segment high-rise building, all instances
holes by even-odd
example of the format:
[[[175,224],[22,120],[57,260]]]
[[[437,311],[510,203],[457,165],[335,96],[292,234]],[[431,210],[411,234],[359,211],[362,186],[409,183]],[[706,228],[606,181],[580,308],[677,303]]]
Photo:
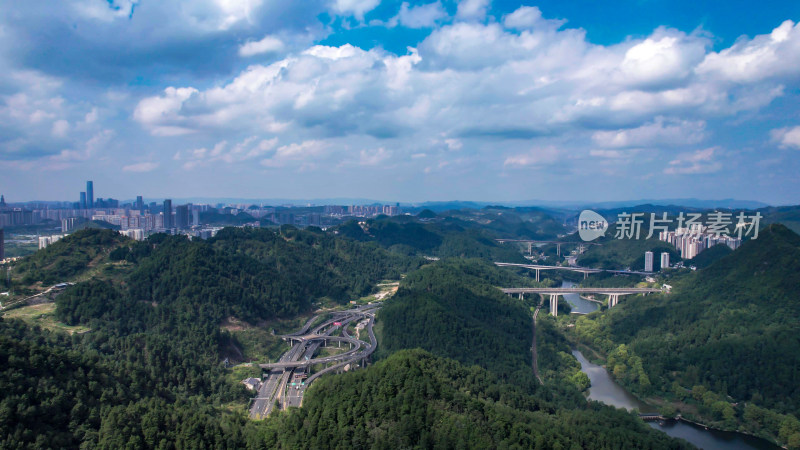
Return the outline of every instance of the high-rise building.
[[[87,203],[87,199],[86,192],[80,192],[80,208],[83,209],[87,209],[88,205]]]
[[[143,196],[138,196],[136,197],[136,201],[134,207],[134,208],[140,211],[142,211],[144,208]]]
[[[0,260],[1,262],[4,258],[4,229],[0,227]]]
[[[189,209],[188,205],[180,205],[175,208],[176,213],[175,216],[175,226],[180,229],[184,229],[189,227]]]
[[[661,270],[666,269],[664,268],[669,268],[669,260],[670,254],[667,252],[662,252],[661,255],[660,262],[660,266]]]
[[[168,229],[174,228],[174,225],[172,215],[172,203],[171,199],[165,199],[163,203],[163,228]]]
[[[54,243],[67,235],[61,235],[41,236],[38,238],[39,242],[38,248],[41,250]]]
[[[87,181],[86,184],[86,199],[87,207],[90,209],[94,207],[93,183],[93,181]]]
[[[200,213],[199,209],[193,207],[192,212],[192,225],[195,226],[199,226],[200,224],[199,213]]]
[[[647,272],[653,272],[653,252],[649,251],[645,252],[645,266],[644,271]]]
[[[82,217],[71,217],[67,218],[61,219],[61,225],[62,233],[68,233],[76,229],[76,227],[86,220]]]

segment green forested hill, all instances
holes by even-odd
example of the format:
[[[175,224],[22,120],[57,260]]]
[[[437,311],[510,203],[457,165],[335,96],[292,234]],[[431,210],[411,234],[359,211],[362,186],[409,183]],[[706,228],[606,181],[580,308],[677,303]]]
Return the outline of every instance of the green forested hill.
[[[564,227],[543,213],[531,213],[525,214],[509,209],[494,209],[487,208],[480,210],[450,211],[438,215],[417,218],[412,216],[381,217],[364,221],[363,227],[353,221],[341,225],[336,229],[342,236],[361,241],[374,241],[386,248],[402,254],[433,256],[444,258],[481,258],[492,261],[526,262],[517,248],[512,245],[503,245],[494,240],[499,238],[542,239],[555,239],[558,233],[563,232]]]
[[[25,258],[14,267],[15,274],[22,275],[22,283],[29,284],[40,281],[45,285],[50,285],[68,280],[90,269],[98,260],[108,256],[111,251],[129,239],[112,230],[95,228],[88,228],[74,232],[74,233]]]
[[[109,230],[82,230],[23,261],[13,270],[22,277],[67,280],[85,270],[88,264],[120,262],[120,269],[100,271],[93,279],[72,288],[59,298],[59,315],[69,323],[82,323],[97,319],[127,321],[133,316],[142,321],[142,304],[147,303],[155,315],[196,314],[199,309],[205,319],[218,322],[228,315],[253,322],[278,316],[290,316],[309,309],[313,299],[325,297],[341,302],[368,294],[377,281],[387,278],[395,279],[419,263],[415,259],[392,254],[373,244],[362,244],[335,238],[329,235],[286,227],[280,234],[266,229],[225,229],[209,241],[189,240],[184,236],[156,235],[143,242],[130,241]],[[86,294],[106,290],[101,298],[114,300],[96,300],[94,295]],[[99,283],[103,279],[111,279],[113,284]],[[68,273],[62,267],[72,267]]]
[[[344,242],[327,235],[288,228],[277,233],[266,230],[225,230],[212,241],[190,241],[182,236],[156,235],[143,242],[128,241],[109,231],[84,230],[65,240],[64,244],[34,255],[24,274],[39,271],[47,277],[49,268],[61,260],[74,261],[77,274],[83,273],[88,260],[113,270],[99,270],[87,281],[79,282],[56,297],[56,316],[65,323],[87,325],[92,331],[71,337],[28,327],[16,320],[0,321],[0,366],[6,382],[0,396],[0,448],[76,448],[82,444],[88,448],[174,448],[179,441],[188,448],[242,448],[245,416],[224,413],[227,402],[245,402],[249,395],[240,384],[232,384],[222,363],[221,349],[233,339],[220,325],[222,319],[232,315],[251,321],[293,315],[309,309],[313,300],[324,295],[341,302],[368,292],[375,283],[387,277],[395,278],[419,263],[414,259],[392,254],[374,244]]]
[[[268,423],[251,438],[263,448],[374,448],[385,449],[408,448],[454,448],[605,449],[609,448],[672,449],[685,448],[681,443],[651,429],[625,412],[593,404],[582,408],[566,409],[539,401],[520,385],[504,381],[491,372],[476,366],[471,367],[418,350],[403,350],[365,370],[321,380],[307,395],[303,408],[291,411]]]
[[[378,316],[381,361],[363,371],[322,379],[309,390],[302,409],[289,411],[268,422],[249,439],[267,448],[542,448],[684,448],[681,443],[651,429],[626,412],[585,401],[578,387],[562,378],[577,370],[575,366],[558,364],[559,356],[570,349],[561,338],[541,347],[544,363],[553,377],[548,386],[538,385],[530,367],[531,321],[529,305],[508,298],[492,285],[523,284],[530,282],[480,260],[453,260],[432,263],[406,276],[394,297],[387,301]]]
[[[71,337],[30,327],[16,320],[0,320],[0,370],[3,374],[0,398],[0,448],[342,448],[384,448],[415,447],[476,448],[517,446],[532,448],[682,448],[682,444],[652,430],[627,413],[585,402],[576,384],[555,379],[574,375],[575,367],[558,363],[563,353],[570,351],[560,339],[541,346],[543,364],[553,380],[552,386],[538,386],[530,371],[530,307],[509,299],[491,286],[530,282],[480,260],[444,260],[408,274],[396,296],[378,319],[383,362],[351,374],[325,377],[311,387],[302,409],[285,412],[262,422],[250,422],[241,412],[229,410],[228,405],[246,400],[245,388],[228,380],[228,372],[220,363],[220,347],[231,338],[219,325],[219,319],[231,313],[254,319],[264,314],[289,314],[308,303],[305,297],[326,289],[348,296],[360,292],[369,282],[416,267],[417,260],[393,255],[371,243],[364,244],[319,233],[286,228],[277,234],[263,230],[227,230],[208,242],[192,242],[180,237],[156,236],[141,244],[123,240],[106,258],[123,268],[106,277],[104,270],[58,295],[56,314],[66,322],[87,324],[92,331]],[[428,347],[432,353],[404,348]]]
[[[685,265],[694,266],[699,269],[706,268],[718,260],[726,256],[732,252],[731,248],[726,245],[716,245],[700,253],[692,259],[687,261]]]
[[[465,209],[444,211],[438,215],[466,228],[478,228],[489,231],[500,238],[514,239],[552,240],[561,234],[565,233],[565,226],[546,211],[533,207],[524,207],[510,208],[499,206],[488,206],[481,209]]]
[[[438,355],[453,358],[463,363],[492,367],[496,372],[509,379],[517,375],[517,379],[531,382],[530,366],[531,322],[528,307],[500,292],[495,286],[515,286],[529,284],[527,280],[478,260],[455,260],[429,265],[407,276],[395,296],[389,300],[380,312],[382,353],[419,347]]]
[[[783,224],[796,233],[800,233],[800,205],[795,205],[791,206],[769,207],[757,210],[764,215],[764,223],[768,224],[775,223],[779,223]]]
[[[777,223],[761,230],[758,239],[748,241],[740,248],[710,265],[675,282],[672,294],[651,296],[628,301],[606,314],[578,319],[576,330],[580,336],[606,351],[617,361],[611,369],[623,382],[647,395],[648,388],[638,385],[630,372],[629,361],[639,358],[655,390],[688,402],[703,415],[728,426],[740,423],[743,428],[753,431],[769,430],[786,441],[793,436],[800,442],[800,423],[794,417],[774,415],[759,408],[766,407],[778,413],[800,416],[800,312],[800,236]]]

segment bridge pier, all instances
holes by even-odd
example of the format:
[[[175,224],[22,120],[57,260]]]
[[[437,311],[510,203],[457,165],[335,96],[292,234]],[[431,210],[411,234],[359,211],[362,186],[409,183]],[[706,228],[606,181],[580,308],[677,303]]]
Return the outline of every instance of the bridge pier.
[[[520,292],[518,297],[520,301],[524,300],[524,294]]]
[[[557,315],[558,298],[558,294],[550,294],[550,312],[552,316],[556,317]]]
[[[539,282],[540,280],[540,271],[539,269],[535,269],[536,275],[536,281]]]
[[[561,244],[557,244],[557,256],[561,256]]]

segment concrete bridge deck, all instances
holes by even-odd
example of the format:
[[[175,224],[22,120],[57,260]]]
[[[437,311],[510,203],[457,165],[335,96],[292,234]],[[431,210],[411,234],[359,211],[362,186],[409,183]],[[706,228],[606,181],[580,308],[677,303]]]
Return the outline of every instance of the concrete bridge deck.
[[[634,294],[659,293],[664,291],[660,288],[605,288],[601,287],[571,288],[530,288],[525,287],[521,288],[500,288],[505,294],[526,294],[530,293],[548,295],[557,295],[570,293],[581,294]]]

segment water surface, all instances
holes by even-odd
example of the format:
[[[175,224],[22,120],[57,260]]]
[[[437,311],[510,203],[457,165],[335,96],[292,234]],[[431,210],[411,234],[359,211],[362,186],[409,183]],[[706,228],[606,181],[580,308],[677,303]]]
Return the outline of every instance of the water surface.
[[[780,448],[765,440],[740,433],[712,430],[686,422],[674,420],[648,422],[649,426],[664,432],[673,437],[681,438],[704,450],[775,450]],[[631,411],[636,409],[641,413],[657,413],[657,409],[642,402],[614,381],[604,367],[589,362],[579,350],[573,350],[573,354],[580,363],[582,371],[587,374],[591,382],[588,397],[602,403]]]
[[[599,306],[598,303],[582,299],[579,294],[563,294],[564,299],[571,305],[573,312],[583,313],[585,314],[593,312],[597,310]],[[575,286],[575,283],[568,281],[563,281],[561,287],[566,288],[570,288]]]

